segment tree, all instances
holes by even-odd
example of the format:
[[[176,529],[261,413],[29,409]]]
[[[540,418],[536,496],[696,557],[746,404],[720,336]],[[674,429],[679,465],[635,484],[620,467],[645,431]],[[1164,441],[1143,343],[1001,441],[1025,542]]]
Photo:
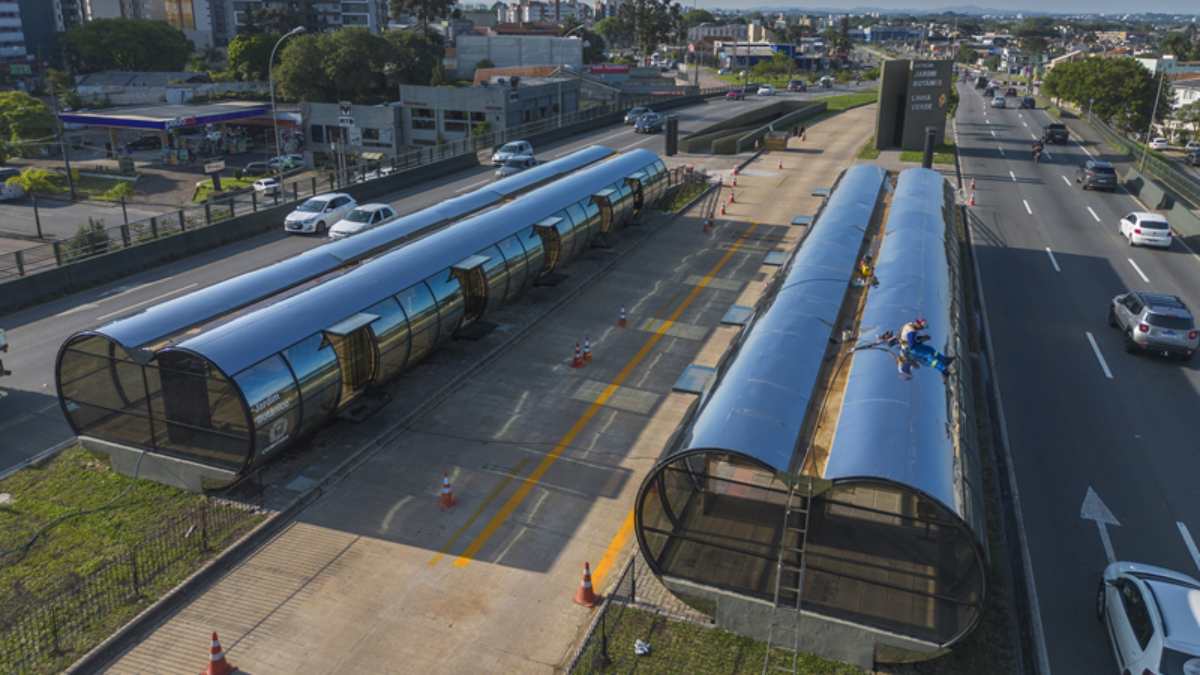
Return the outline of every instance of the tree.
[[[611,46],[629,46],[633,41],[632,26],[615,16],[610,16],[594,23],[591,30],[600,35]]]
[[[362,28],[344,28],[335,32],[316,35],[301,35],[292,39],[282,49],[276,73],[281,94],[292,99],[328,101],[343,100],[365,101],[386,97],[390,90],[388,76],[398,70],[401,57],[393,43]]]
[[[962,47],[958,52],[956,59],[957,63],[969,64],[973,64],[977,62],[980,57],[977,51],[970,47]]]
[[[404,14],[411,15],[417,18],[421,25],[422,30],[426,29],[429,22],[445,18],[450,14],[450,9],[454,4],[455,0],[390,0],[390,8],[393,16],[399,16]]]
[[[1159,42],[1159,48],[1163,54],[1175,55],[1179,61],[1186,61],[1200,58],[1200,46],[1194,45],[1192,40],[1186,32],[1171,32]]]
[[[560,35],[569,35],[576,36],[583,41],[582,59],[584,64],[599,63],[604,62],[606,45],[605,39],[599,34],[583,27],[579,21],[573,18],[569,18],[561,25]]]
[[[55,130],[55,123],[53,115],[45,103],[21,91],[0,91],[0,139],[5,139],[14,144],[32,141],[46,142],[53,138]]]
[[[406,30],[402,31],[389,31],[383,36],[392,46],[395,51],[394,67],[391,73],[392,77],[391,84],[410,84],[425,85],[429,84],[434,68],[441,63],[444,51],[442,39],[440,35],[419,30]]]
[[[135,19],[97,19],[73,28],[64,34],[63,39],[70,62],[78,72],[93,72],[107,70],[148,71],[181,71],[192,53],[192,45],[182,32],[162,21]]]
[[[1160,82],[1138,62],[1130,58],[1089,58],[1080,61],[1061,63],[1049,71],[1043,79],[1042,90],[1052,97],[1068,101],[1090,111],[1127,132],[1140,132],[1148,126]],[[1156,119],[1163,120],[1169,113],[1170,87],[1164,86],[1161,101],[1156,112]]]
[[[229,43],[227,48],[229,68],[240,81],[264,81],[268,79],[268,68],[271,51],[279,38],[279,34],[269,33],[243,34],[239,33]]]
[[[477,70],[481,69],[494,68],[496,67],[494,62],[487,58],[485,58],[476,63],[475,68]]]
[[[715,16],[706,10],[700,9],[692,9],[682,14],[682,18],[685,25],[689,28],[697,26],[704,23],[712,23],[716,22]]]
[[[37,167],[29,167],[21,170],[19,174],[11,177],[5,181],[7,185],[13,185],[20,186],[26,194],[40,193],[44,194],[61,192],[56,175],[46,169]]]
[[[661,43],[670,41],[679,34],[681,19],[678,3],[672,3],[667,0],[631,0],[621,5],[616,18],[624,25],[623,31],[631,35],[639,53],[643,58],[652,52]]]

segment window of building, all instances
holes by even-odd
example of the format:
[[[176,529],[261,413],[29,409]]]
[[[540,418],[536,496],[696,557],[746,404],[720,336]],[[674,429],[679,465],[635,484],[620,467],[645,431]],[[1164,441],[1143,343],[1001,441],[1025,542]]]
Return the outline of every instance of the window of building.
[[[419,130],[435,130],[436,127],[434,119],[414,118],[412,124],[413,128]]]
[[[364,14],[344,14],[342,17],[342,24],[346,26],[364,26],[368,25],[368,16]]]
[[[486,122],[486,113],[482,112],[470,112],[470,120],[475,123]]]
[[[311,142],[317,144],[321,144],[325,143],[324,127],[320,125],[312,125],[310,128]]]

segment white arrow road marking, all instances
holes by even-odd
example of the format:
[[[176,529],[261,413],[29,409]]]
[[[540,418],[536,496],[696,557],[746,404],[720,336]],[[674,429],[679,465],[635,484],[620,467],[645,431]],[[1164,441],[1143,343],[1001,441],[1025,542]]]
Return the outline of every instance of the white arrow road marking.
[[[1104,358],[1099,349],[1098,345],[1093,336],[1090,332],[1085,332],[1086,336],[1099,363],[1107,379],[1113,379],[1113,376]]]
[[[1197,568],[1200,569],[1200,552],[1189,531],[1185,524],[1181,521],[1177,521],[1177,526],[1188,550]]]
[[[1119,526],[1121,525],[1091,486],[1089,486],[1081,506],[1080,517],[1085,520],[1092,520],[1096,523],[1107,560],[1110,564],[1116,560],[1112,544],[1106,526]]]

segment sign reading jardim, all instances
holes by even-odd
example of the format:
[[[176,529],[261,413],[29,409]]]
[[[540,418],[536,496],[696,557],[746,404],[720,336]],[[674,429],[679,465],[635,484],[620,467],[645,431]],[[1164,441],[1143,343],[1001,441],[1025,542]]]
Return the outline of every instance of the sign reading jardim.
[[[922,150],[925,128],[935,128],[939,141],[944,136],[950,89],[953,81],[953,62],[946,60],[924,61],[886,61],[880,88],[880,100],[877,145],[880,149],[899,147],[905,150]]]

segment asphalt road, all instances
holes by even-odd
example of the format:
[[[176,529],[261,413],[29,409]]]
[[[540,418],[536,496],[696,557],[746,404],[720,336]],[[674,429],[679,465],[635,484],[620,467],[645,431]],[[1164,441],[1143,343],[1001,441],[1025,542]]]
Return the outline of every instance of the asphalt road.
[[[0,328],[6,329],[10,350],[2,359],[12,375],[0,380],[3,414],[0,418],[0,469],[9,467],[72,435],[58,405],[53,374],[54,363],[59,345],[75,332],[97,327],[160,302],[202,288],[241,273],[277,262],[324,243],[324,239],[308,236],[287,236],[280,225],[280,231],[264,234],[182,260],[107,285],[0,318]],[[435,184],[423,184],[380,199],[394,204],[403,215],[483,186],[493,180],[491,166],[459,172]],[[643,147],[662,152],[664,135],[636,135],[630,127],[615,125],[535,149],[542,160],[559,157],[592,144],[603,144],[621,150]],[[771,102],[770,98],[751,97],[741,102],[718,100],[673,111],[680,119],[680,133],[688,133],[742,111]],[[841,88],[820,95],[845,93]],[[809,97],[789,94],[780,97]]]
[[[1094,612],[1097,583],[1108,556],[1096,522],[1080,518],[1084,497],[1092,488],[1120,524],[1107,528],[1115,558],[1159,565],[1200,577],[1200,557],[1190,539],[1199,536],[1200,460],[1194,442],[1200,365],[1124,353],[1121,336],[1106,324],[1106,309],[1111,297],[1127,289],[1150,289],[1180,295],[1193,310],[1200,312],[1200,258],[1176,242],[1170,251],[1132,248],[1116,232],[1121,215],[1144,208],[1126,193],[1085,192],[1073,183],[1075,169],[1092,153],[1099,157],[1103,149],[1093,141],[1050,146],[1038,165],[1031,159],[1032,138],[1049,119],[1042,111],[989,108],[977,91],[960,85],[961,102],[956,122],[964,181],[976,180],[976,214],[983,222],[974,232],[1012,457],[1039,612],[1032,629],[1046,638],[1034,656],[1056,674],[1117,672],[1108,639]],[[1075,139],[1083,125],[1070,124]]]

